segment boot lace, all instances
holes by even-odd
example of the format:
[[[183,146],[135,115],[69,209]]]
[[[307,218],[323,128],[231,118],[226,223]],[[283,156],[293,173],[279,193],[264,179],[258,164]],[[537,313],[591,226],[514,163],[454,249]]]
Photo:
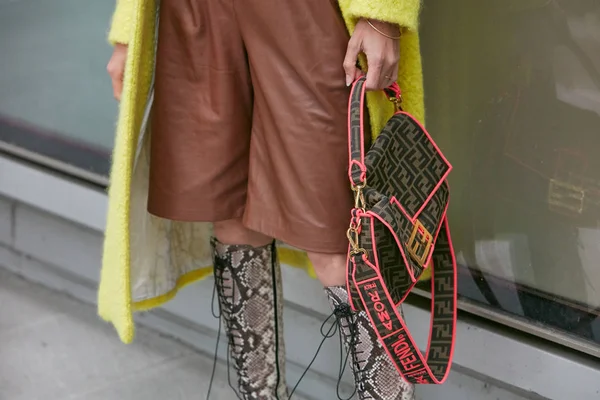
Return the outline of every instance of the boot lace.
[[[224,292],[233,290],[233,287],[228,284],[223,275],[224,271],[224,267],[215,265],[214,272],[215,286],[214,284],[211,305],[212,316],[219,320],[217,336],[213,361],[213,366],[208,390],[206,400],[209,400],[214,380],[218,358],[218,352],[222,329],[222,325],[224,321],[229,333],[228,337],[226,361],[227,359],[227,376],[228,384],[239,400],[244,400],[242,396],[236,389],[232,383],[231,375],[230,356],[231,351],[242,356],[234,359],[234,366],[241,381],[248,379],[245,375],[246,368],[243,368],[243,354],[240,343],[241,339],[238,332],[232,326],[232,322],[230,317],[233,311],[233,306]],[[223,307],[227,308],[226,312],[223,312],[221,302],[217,300],[217,293],[223,302]]]
[[[345,303],[341,303],[335,307],[335,311],[334,312],[340,322],[342,330],[344,328],[348,329],[347,345],[348,349],[347,350],[352,358],[352,363],[351,363],[355,381],[355,392],[358,390],[360,394],[365,392],[365,381],[363,364],[367,361],[359,356],[364,352],[361,348],[361,343],[357,319],[357,314],[353,312],[349,304]],[[346,327],[342,326],[344,322],[348,323]],[[361,399],[366,400],[366,398]]]
[[[213,366],[206,400],[209,400],[215,375],[216,368],[218,360],[218,352],[223,323],[224,321],[228,334],[228,338],[226,354],[227,366],[227,376],[228,384],[235,394],[238,400],[242,400],[246,399],[248,394],[244,389],[247,385],[243,385],[251,379],[248,376],[247,357],[244,352],[243,343],[243,338],[239,329],[236,329],[232,316],[235,311],[235,306],[232,299],[235,298],[235,285],[231,285],[233,272],[226,262],[222,262],[217,259],[214,266],[214,283],[211,304],[212,316],[219,320],[217,337],[213,361]],[[239,392],[232,383],[230,361],[232,357],[234,361],[234,367],[238,376],[238,382]],[[272,248],[272,261],[271,266],[274,289],[275,291],[275,267],[276,261],[275,244],[273,241]],[[275,320],[276,342],[276,350],[275,359],[279,360],[279,328],[276,314]],[[279,387],[279,379],[280,374],[278,361],[277,362],[277,379],[276,392]],[[228,271],[231,277],[227,280],[224,275]],[[275,293],[275,302],[274,307],[277,308],[277,294]],[[274,397],[279,400],[279,395],[277,392]],[[235,353],[235,357],[230,356]],[[221,301],[217,301],[220,297]]]
[[[320,332],[323,338],[320,343],[311,361],[297,382],[290,394],[291,399],[302,380],[314,363],[326,340],[333,337],[338,333],[340,354],[340,362],[338,372],[338,378],[336,388],[336,393],[338,400],[350,400],[356,394],[357,390],[364,390],[364,380],[361,371],[360,360],[357,356],[363,352],[358,349],[361,343],[358,333],[358,328],[356,315],[348,304],[344,303],[340,303],[335,307],[333,312],[325,319],[320,328]],[[350,357],[352,357],[352,363],[355,381],[355,388],[349,396],[345,398],[340,394],[343,375]],[[343,329],[348,329],[348,334],[345,353],[344,356]],[[328,329],[326,327],[331,324]]]

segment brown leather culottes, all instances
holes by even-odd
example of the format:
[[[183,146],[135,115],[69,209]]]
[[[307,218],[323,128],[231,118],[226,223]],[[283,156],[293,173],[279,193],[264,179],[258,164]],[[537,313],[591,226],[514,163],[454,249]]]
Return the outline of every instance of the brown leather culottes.
[[[348,246],[345,232],[349,222],[352,197],[348,180],[347,110],[349,93],[342,64],[349,37],[335,0],[168,0],[161,2],[154,105],[153,109],[149,201],[149,212],[160,217],[182,221],[219,221],[242,217],[246,227],[307,251],[344,254]]]

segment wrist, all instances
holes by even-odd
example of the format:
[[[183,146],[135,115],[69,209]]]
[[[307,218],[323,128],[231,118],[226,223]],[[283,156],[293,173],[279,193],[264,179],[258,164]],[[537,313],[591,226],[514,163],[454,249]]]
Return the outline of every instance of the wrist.
[[[365,18],[365,20],[370,27],[370,28],[374,30],[380,34],[390,39],[397,40],[401,38],[402,32],[402,28],[398,24],[369,18]]]

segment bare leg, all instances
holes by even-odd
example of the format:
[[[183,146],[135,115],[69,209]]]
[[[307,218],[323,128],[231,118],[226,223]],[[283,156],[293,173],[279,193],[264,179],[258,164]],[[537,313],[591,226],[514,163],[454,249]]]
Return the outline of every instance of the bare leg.
[[[341,286],[345,285],[346,280],[345,276],[346,272],[346,268],[347,254],[335,254],[317,253],[309,252],[308,256],[314,268],[317,277],[324,287]]]
[[[213,223],[215,236],[222,244],[239,245],[249,245],[255,247],[262,247],[272,242],[274,239],[252,230],[245,228],[241,219],[232,219],[230,220],[221,221]]]
[[[382,346],[379,342],[365,311],[357,312],[351,311],[348,305],[348,294],[345,286],[346,282],[346,270],[347,254],[339,254],[308,253],[318,278],[325,287],[332,308],[335,312],[340,325],[340,331],[347,347],[354,355],[351,359],[351,365],[354,372],[359,399],[388,400],[414,400],[414,386],[403,380],[398,374]],[[383,386],[381,382],[387,382]]]

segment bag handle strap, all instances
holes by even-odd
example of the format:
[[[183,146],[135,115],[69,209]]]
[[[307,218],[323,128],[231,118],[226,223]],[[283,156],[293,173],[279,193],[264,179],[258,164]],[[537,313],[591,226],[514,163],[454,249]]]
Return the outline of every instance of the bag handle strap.
[[[352,269],[349,275],[349,284],[354,286],[380,342],[383,346],[398,372],[406,381],[417,384],[442,384],[447,378],[451,367],[454,349],[457,309],[456,281],[457,277],[455,260],[446,216],[444,216],[433,256],[434,267],[432,275],[432,314],[426,358],[418,348],[401,314],[393,301],[378,267],[369,261],[365,253],[351,255],[350,265]],[[366,218],[372,222],[374,218]]]
[[[353,285],[361,299],[349,299],[351,303],[356,300],[361,302],[381,343],[401,376],[409,382],[420,384],[440,384],[445,381],[449,373],[453,355],[457,313],[456,264],[446,215],[443,216],[442,225],[433,250],[432,305],[432,315],[428,346],[426,358],[418,348],[413,339],[387,288],[386,284],[377,266],[368,260],[366,251],[357,247],[360,223],[374,222],[374,217],[365,212],[362,191],[366,184],[366,167],[364,163],[365,149],[364,131],[365,77],[363,76],[353,84],[349,104],[349,177],[356,196],[352,222],[348,234],[351,244],[349,270],[347,274],[348,286]],[[398,111],[401,97],[400,90],[396,83],[384,90],[389,99],[395,103]]]
[[[349,169],[348,174],[353,187],[364,186],[366,179],[366,168],[364,162],[365,151],[364,122],[365,115],[366,81],[366,76],[363,75],[353,83],[350,96],[348,114],[349,140]],[[394,103],[397,111],[401,111],[400,105],[402,100],[400,86],[395,82],[383,90],[390,101]]]

